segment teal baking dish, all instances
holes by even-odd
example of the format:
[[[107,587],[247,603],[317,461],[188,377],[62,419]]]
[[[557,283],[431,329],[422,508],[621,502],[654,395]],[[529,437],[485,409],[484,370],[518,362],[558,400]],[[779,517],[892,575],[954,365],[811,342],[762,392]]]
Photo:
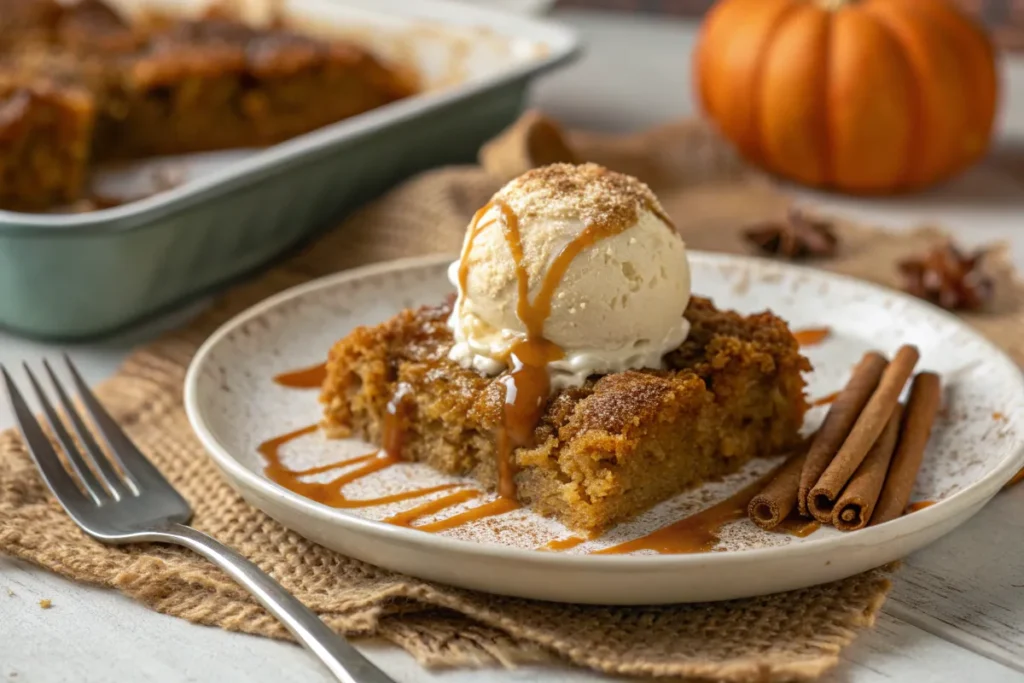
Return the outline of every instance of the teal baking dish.
[[[437,0],[291,0],[284,9],[309,22],[333,22],[351,29],[355,12],[369,36],[377,26],[390,27],[390,40],[401,43],[394,27],[435,41],[424,49],[423,59],[451,66],[450,56],[439,59],[437,42],[447,32],[465,42],[454,50],[472,61],[458,83],[446,82],[424,93],[235,160],[167,192],[115,208],[82,214],[28,214],[0,211],[0,326],[33,338],[77,340],[105,335],[212,289],[262,265],[410,174],[430,167],[473,160],[480,145],[513,121],[523,109],[528,83],[536,75],[571,60],[579,51],[577,40],[569,31],[545,22]],[[424,63],[424,73],[438,69]]]

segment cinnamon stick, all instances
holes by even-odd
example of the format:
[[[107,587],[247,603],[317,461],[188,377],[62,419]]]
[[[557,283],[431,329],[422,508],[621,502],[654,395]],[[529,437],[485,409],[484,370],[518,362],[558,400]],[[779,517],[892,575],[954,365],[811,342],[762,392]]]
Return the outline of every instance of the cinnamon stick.
[[[832,525],[842,531],[852,531],[865,527],[871,518],[876,503],[880,495],[898,439],[903,409],[902,404],[897,404],[885,428],[851,479],[834,507],[832,518]]]
[[[902,516],[909,501],[941,401],[941,382],[938,375],[924,371],[916,376],[912,385],[905,418],[895,453],[883,488],[870,523],[872,527]]]
[[[892,361],[885,370],[879,383],[838,452],[809,493],[807,499],[807,508],[813,517],[823,523],[831,522],[834,503],[851,477],[863,461],[887,424],[901,393],[919,358],[919,353],[915,346],[904,345],[897,352]]]
[[[800,514],[808,516],[807,498],[811,488],[816,484],[849,434],[857,418],[875,390],[888,363],[884,356],[874,351],[865,354],[854,369],[850,379],[833,402],[819,430],[813,439],[805,459],[799,482],[798,503]]]
[[[796,506],[800,476],[806,456],[806,450],[802,449],[786,462],[761,493],[752,498],[748,506],[748,515],[753,522],[765,530],[771,530],[780,524]]]

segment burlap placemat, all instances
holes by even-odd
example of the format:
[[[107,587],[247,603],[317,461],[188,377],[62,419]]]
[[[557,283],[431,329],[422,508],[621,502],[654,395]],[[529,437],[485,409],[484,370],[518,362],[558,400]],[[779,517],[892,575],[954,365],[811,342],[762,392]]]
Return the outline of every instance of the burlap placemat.
[[[225,484],[191,433],[182,405],[181,387],[188,361],[202,340],[229,316],[282,289],[345,267],[414,254],[457,250],[469,217],[506,179],[535,164],[562,159],[593,160],[639,176],[653,185],[692,248],[745,252],[737,229],[748,221],[780,214],[786,199],[736,161],[721,143],[697,124],[683,123],[624,138],[560,133],[556,126],[530,113],[480,154],[484,166],[441,169],[419,176],[372,203],[306,250],[251,282],[235,287],[190,325],[136,351],[98,393],[127,431],[195,507],[195,526],[232,545],[276,577],[336,630],[349,635],[378,635],[394,641],[429,666],[507,665],[556,659],[608,673],[767,681],[814,678],[836,663],[840,649],[876,617],[889,583],[880,572],[871,572],[836,583],[780,595],[722,603],[640,608],[578,606],[535,602],[468,592],[399,575],[335,554],[309,542],[247,505]],[[107,547],[85,537],[45,492],[15,432],[0,434],[0,550],[76,580],[114,587],[156,610],[204,624],[278,638],[289,637],[248,595],[205,561],[188,552],[160,546]],[[888,284],[895,278],[893,260],[943,236],[933,228],[899,235],[841,222],[841,256],[817,265]],[[1000,251],[988,258],[1000,281],[1000,295],[989,314],[971,317],[969,321],[1024,361],[1021,291]]]

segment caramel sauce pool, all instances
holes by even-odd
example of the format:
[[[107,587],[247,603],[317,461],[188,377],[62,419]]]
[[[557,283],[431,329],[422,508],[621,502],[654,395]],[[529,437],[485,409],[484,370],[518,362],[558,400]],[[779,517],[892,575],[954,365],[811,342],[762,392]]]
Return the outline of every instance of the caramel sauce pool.
[[[926,508],[931,506],[935,504],[935,501],[927,500],[922,500],[924,501],[919,501],[909,504],[906,509],[905,514],[909,514]]]

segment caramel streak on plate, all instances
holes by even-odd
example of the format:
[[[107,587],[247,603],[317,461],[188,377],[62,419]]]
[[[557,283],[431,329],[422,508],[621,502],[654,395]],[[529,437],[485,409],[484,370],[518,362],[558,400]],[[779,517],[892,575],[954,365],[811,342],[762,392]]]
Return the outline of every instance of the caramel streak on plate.
[[[425,503],[382,520],[386,523],[402,526],[410,526],[416,521],[458,505],[479,496],[481,492],[471,489],[465,489]]]
[[[626,554],[642,550],[652,550],[661,554],[677,554],[706,552],[712,550],[720,541],[719,532],[726,524],[743,519],[746,515],[750,501],[759,492],[775,477],[780,469],[776,469],[715,505],[644,536],[591,554]]]
[[[280,467],[279,453],[281,448],[288,443],[319,430],[319,425],[314,424],[306,427],[293,430],[282,435],[265,441],[258,446],[257,450],[262,455],[274,466]]]
[[[811,401],[810,404],[811,407],[817,407],[827,405],[831,405],[837,399],[841,392],[834,392],[827,395]]]
[[[821,523],[813,519],[809,519],[797,516],[791,516],[784,520],[772,530],[774,532],[783,533],[800,538],[804,538],[809,536],[822,527]]]
[[[573,536],[552,540],[536,549],[540,551],[561,551],[571,549],[586,542],[588,539],[584,537]]]
[[[413,528],[420,531],[435,533],[449,530],[487,518],[504,514],[521,508],[518,502],[504,497],[499,498],[448,518],[429,524]]]
[[[290,470],[281,463],[280,450],[286,444],[319,430],[316,424],[264,441],[256,450],[268,461],[263,471],[268,479],[293,492],[330,507],[347,509],[372,507],[410,500],[434,493],[457,488],[459,484],[447,484],[417,489],[369,499],[351,500],[344,495],[343,489],[346,485],[396,465],[399,460],[382,452],[375,452],[333,463],[301,471]],[[326,482],[305,482],[302,478],[334,469],[356,464],[363,465]]]
[[[292,371],[281,373],[275,376],[272,380],[278,385],[294,389],[318,389],[322,386],[327,374],[326,367],[326,363],[321,363],[316,365]]]
[[[813,346],[824,342],[831,334],[831,328],[827,327],[811,328],[798,330],[793,332],[793,336],[801,347]]]

